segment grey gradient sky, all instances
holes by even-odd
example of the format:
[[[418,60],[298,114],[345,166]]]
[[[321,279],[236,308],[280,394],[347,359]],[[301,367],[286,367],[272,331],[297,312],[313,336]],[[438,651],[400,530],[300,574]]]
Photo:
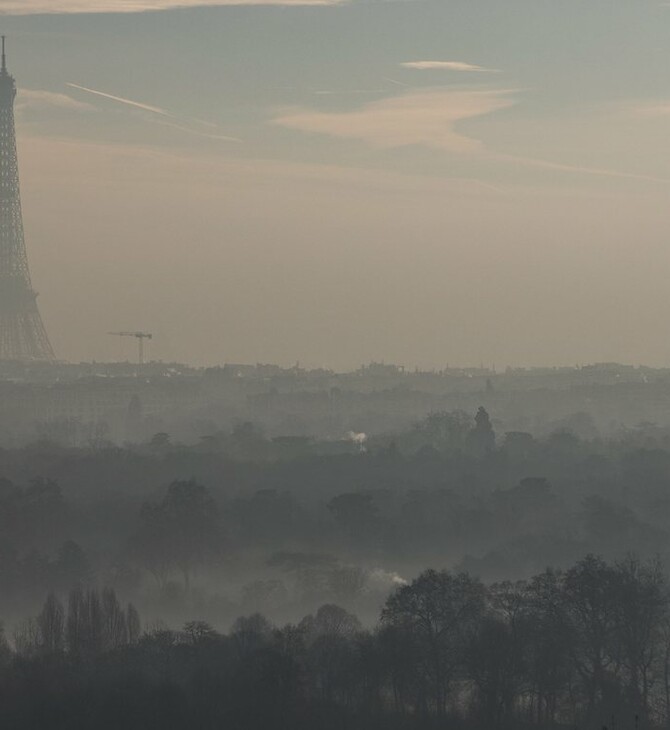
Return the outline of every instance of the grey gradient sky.
[[[0,0],[0,26],[8,37],[9,65],[21,89],[16,108],[28,251],[40,306],[59,356],[72,360],[133,357],[133,345],[106,336],[108,330],[145,328],[154,332],[153,357],[201,363],[268,361],[348,368],[373,359],[431,368],[452,364],[540,365],[609,361],[670,365],[670,153],[670,6],[641,0],[352,0],[348,2],[210,2],[163,0]]]

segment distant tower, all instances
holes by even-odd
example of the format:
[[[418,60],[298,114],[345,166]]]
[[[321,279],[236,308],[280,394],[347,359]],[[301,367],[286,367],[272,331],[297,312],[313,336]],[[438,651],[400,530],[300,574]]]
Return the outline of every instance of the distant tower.
[[[38,310],[36,299],[37,295],[32,288],[25,246],[20,194],[14,118],[14,102],[16,95],[15,79],[7,72],[5,52],[5,37],[2,35],[2,66],[0,72],[0,361],[55,361],[55,356]]]

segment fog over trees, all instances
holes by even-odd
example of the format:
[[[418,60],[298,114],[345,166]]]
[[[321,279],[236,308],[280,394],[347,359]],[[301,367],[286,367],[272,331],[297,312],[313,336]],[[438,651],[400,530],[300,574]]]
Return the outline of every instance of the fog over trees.
[[[385,429],[340,440],[268,436],[265,428],[246,420],[187,443],[163,431],[119,445],[103,438],[76,446],[45,438],[0,450],[0,615],[4,629],[0,657],[0,721],[6,727],[241,728],[433,728],[665,727],[670,721],[670,597],[667,567],[670,563],[670,428],[648,423],[600,432],[587,412],[563,419],[553,432],[506,430],[493,410],[480,405],[472,410],[433,411],[402,428]]]

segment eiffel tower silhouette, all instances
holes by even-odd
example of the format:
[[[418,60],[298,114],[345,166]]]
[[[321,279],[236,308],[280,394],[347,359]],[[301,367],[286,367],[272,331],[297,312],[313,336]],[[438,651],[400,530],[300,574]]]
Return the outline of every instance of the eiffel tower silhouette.
[[[2,66],[0,72],[0,361],[55,361],[55,356],[37,306],[37,295],[32,288],[25,244],[20,193],[14,117],[14,102],[16,95],[15,79],[7,72],[5,50],[5,37],[2,35]]]

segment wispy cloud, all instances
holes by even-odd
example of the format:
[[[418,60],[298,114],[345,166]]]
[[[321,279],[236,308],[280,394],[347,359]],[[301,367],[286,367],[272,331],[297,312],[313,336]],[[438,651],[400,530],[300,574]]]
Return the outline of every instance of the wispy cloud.
[[[355,111],[335,113],[327,113],[306,109],[300,109],[288,112],[273,120],[275,124],[309,133],[322,134],[344,139],[360,140],[376,148],[394,148],[412,145],[418,145],[453,153],[468,153],[485,157],[488,162],[565,174],[572,174],[635,181],[668,184],[670,180],[663,177],[601,167],[576,165],[555,161],[502,153],[486,147],[480,140],[467,136],[458,130],[458,124],[516,105],[514,95],[518,90],[444,89],[432,89],[427,91],[410,91],[399,96],[370,103]]]
[[[111,94],[69,82],[67,86],[72,88],[146,112],[161,118],[161,124],[187,133],[210,139],[233,142],[241,142],[239,138],[217,133],[213,131],[204,131],[203,128],[210,130],[217,130],[217,125],[190,117],[185,117],[171,112],[163,108]]]
[[[490,68],[459,61],[437,61],[424,60],[420,61],[410,61],[399,64],[405,68],[419,70],[445,70],[467,72],[492,73],[501,73],[501,69]]]
[[[411,85],[401,81],[388,77],[382,77],[383,80],[388,82],[396,86],[398,86],[406,88],[410,88]]]
[[[623,179],[664,184],[670,184],[670,178],[629,172],[620,170],[568,164],[539,159],[513,155],[498,154],[492,157],[498,161],[550,171],[619,179]]]
[[[292,6],[327,6],[345,4],[350,0],[0,0],[0,15],[62,14],[91,13],[124,13],[143,12],[211,6],[255,5]]]
[[[370,103],[358,110],[338,113],[328,113],[307,109],[299,109],[285,113],[273,120],[275,124],[305,132],[329,135],[335,137],[361,140],[377,148],[390,148],[418,145],[454,152],[473,152],[482,150],[482,143],[457,131],[458,123],[510,107],[516,103],[511,96],[513,90],[484,90],[442,89],[441,90],[415,91]]]
[[[20,89],[18,94],[17,103],[17,108],[22,109],[40,109],[53,108],[77,111],[90,111],[95,110],[94,106],[65,94],[43,90]]]
[[[388,93],[388,89],[350,89],[348,90],[317,90],[312,93],[318,96],[332,96],[367,95],[384,94]]]
[[[670,116],[670,101],[659,101],[653,102],[641,103],[630,108],[630,110],[634,116],[645,118],[660,118]]]
[[[193,135],[207,139],[215,140],[238,143],[242,142],[243,140],[237,137],[209,132],[198,129],[173,122],[160,120],[158,123],[164,126],[171,128]],[[212,125],[203,125],[209,127]]]

